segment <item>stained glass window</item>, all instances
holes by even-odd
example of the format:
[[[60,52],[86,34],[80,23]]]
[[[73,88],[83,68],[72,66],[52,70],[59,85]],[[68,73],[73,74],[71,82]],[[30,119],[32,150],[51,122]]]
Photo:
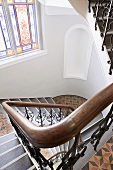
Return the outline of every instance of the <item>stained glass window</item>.
[[[7,24],[6,19],[4,13],[3,3],[2,0],[0,0],[0,59],[3,58],[13,55],[14,55],[14,53],[12,49],[11,42],[9,36],[8,30],[7,27],[8,29],[6,22]]]
[[[34,0],[7,0],[10,16],[12,24],[16,46],[17,53],[22,53],[26,51],[35,49],[39,49],[37,34],[36,29],[36,24],[34,11]]]

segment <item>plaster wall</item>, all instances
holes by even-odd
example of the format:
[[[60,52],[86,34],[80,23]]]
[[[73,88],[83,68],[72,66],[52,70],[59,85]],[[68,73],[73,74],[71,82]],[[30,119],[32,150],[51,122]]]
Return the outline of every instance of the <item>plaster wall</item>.
[[[64,43],[65,35],[69,28],[77,24],[82,24],[87,26],[86,22],[83,18],[78,15],[49,15],[45,14],[45,37],[47,49],[48,50],[47,55],[42,56],[23,62],[7,67],[0,69],[0,98],[34,97],[38,97],[55,96],[66,94],[73,94],[81,96],[87,98],[89,98],[99,91],[101,89],[106,86],[106,82],[96,51],[94,44],[93,47],[90,62],[87,80],[81,80],[74,78],[64,78]]]

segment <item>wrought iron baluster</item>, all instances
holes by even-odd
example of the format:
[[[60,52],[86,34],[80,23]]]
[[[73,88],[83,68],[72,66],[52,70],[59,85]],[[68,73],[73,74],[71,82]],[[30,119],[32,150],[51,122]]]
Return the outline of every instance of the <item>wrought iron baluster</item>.
[[[89,13],[91,12],[91,0],[87,0],[89,1],[88,5]]]
[[[105,43],[106,35],[109,28],[109,20],[111,13],[113,2],[113,0],[110,1],[109,9],[108,6],[105,10],[107,9],[108,10],[107,14],[106,18],[107,16],[106,20],[105,29],[104,30],[103,37],[102,50],[103,51],[104,51],[104,47]],[[105,11],[104,10],[104,12],[105,12]]]
[[[35,121],[39,123],[41,125],[39,126],[44,126],[44,121],[46,117],[46,111],[45,111],[40,108],[36,111],[38,112],[37,118],[36,116]]]
[[[43,121],[41,112],[41,108],[39,108],[39,115],[41,122],[41,126],[43,126]]]
[[[50,113],[51,125],[53,124],[53,120],[52,113],[52,109],[50,109]]]
[[[57,113],[56,114],[56,119],[59,123],[63,118],[63,115],[62,110],[63,109],[59,108],[59,112]]]
[[[83,157],[85,152],[87,148],[87,146],[84,146],[82,143],[82,147],[79,148],[82,148],[80,152],[76,153],[78,147],[78,143],[80,135],[79,133],[78,135],[76,135],[74,143],[71,148],[65,155],[62,159],[62,163],[58,166],[57,170],[61,170],[61,168],[64,170],[69,170],[67,169],[71,170],[73,167],[73,166],[77,161],[80,157]]]
[[[25,109],[25,116],[28,120],[33,121],[34,116],[32,111],[32,113],[30,113],[30,112],[27,108],[26,106]]]
[[[112,105],[110,110],[108,114],[99,125],[99,127],[92,135],[90,140],[91,144],[95,144],[93,145],[94,147],[94,149],[95,151],[102,137],[106,131],[108,131],[109,128],[113,121],[113,114],[112,116],[113,109],[113,105]]]
[[[109,73],[111,75],[112,75],[113,65],[113,33],[110,38],[110,46],[111,46],[110,50],[111,56],[110,61],[108,61],[108,64],[110,64]]]
[[[40,149],[35,147],[34,146],[35,158],[37,161],[37,163],[38,161],[41,169],[42,170],[49,170],[45,168],[47,167],[48,166],[52,169],[50,170],[54,170],[53,165],[53,163],[52,162],[47,160],[40,152]]]
[[[96,18],[95,25],[95,30],[97,30],[97,25],[99,18],[98,17],[99,9],[102,7],[99,8],[100,1],[98,0],[95,5],[96,13],[95,11],[94,17]]]
[[[103,11],[102,11],[102,28],[103,28],[103,32],[101,32],[101,37],[104,37],[105,34],[105,27],[107,32],[109,28],[108,25],[107,25],[107,17],[108,17],[108,13],[109,13],[109,6],[110,6],[110,2],[106,3],[104,5],[101,4],[103,8]],[[106,27],[106,25],[108,26]],[[101,9],[101,8],[100,9]],[[109,21],[109,20],[108,20]],[[109,23],[109,22],[108,23]]]
[[[25,109],[25,116],[28,120],[29,118],[29,116],[28,111],[26,106]]]

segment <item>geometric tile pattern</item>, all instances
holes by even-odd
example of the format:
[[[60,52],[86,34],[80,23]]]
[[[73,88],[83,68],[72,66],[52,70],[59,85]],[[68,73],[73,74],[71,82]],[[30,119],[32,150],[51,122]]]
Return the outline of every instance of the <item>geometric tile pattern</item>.
[[[5,114],[0,113],[0,136],[6,135],[7,134],[13,132],[13,128],[8,119],[5,119],[7,118],[3,115]]]
[[[90,158],[89,162],[86,164],[84,168],[81,169],[84,170],[113,170],[113,135],[102,147],[92,158]]]
[[[69,105],[74,107],[74,109],[76,109],[86,101],[86,99],[79,96],[73,95],[63,95],[61,96],[55,97],[53,98],[55,102],[55,103],[60,104],[64,104]]]

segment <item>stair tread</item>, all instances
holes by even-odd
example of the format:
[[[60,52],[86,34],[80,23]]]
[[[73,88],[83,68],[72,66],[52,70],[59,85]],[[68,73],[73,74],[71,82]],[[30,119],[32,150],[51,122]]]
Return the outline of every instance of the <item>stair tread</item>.
[[[0,144],[0,154],[12,148],[13,147],[14,147],[20,144],[19,140],[18,140],[16,136],[15,138],[13,138],[9,140],[4,142],[5,143]]]
[[[89,128],[90,128],[99,122],[103,119],[103,115],[101,114],[98,115],[98,116],[94,118],[91,122],[84,127],[81,132],[82,133],[88,129]]]
[[[5,143],[3,142],[11,139],[12,139],[16,137],[16,135],[13,131],[12,133],[10,133],[1,137],[0,138],[0,144]]]
[[[90,128],[86,131],[83,131],[85,132],[81,134],[83,141],[85,141],[89,139],[94,132],[98,127],[96,123],[95,125]]]
[[[48,103],[46,99],[44,98],[38,98],[38,100],[42,103]],[[50,112],[50,108],[44,108],[49,112]]]
[[[17,157],[24,153],[25,151],[21,144],[20,144],[16,146],[11,148],[11,149],[8,150],[0,154],[0,166],[3,166]]]
[[[27,154],[28,153],[24,153],[21,155],[9,162],[5,165],[0,168],[0,170],[26,170],[30,168],[33,164]]]
[[[27,170],[36,170],[36,167],[34,165]]]
[[[87,128],[82,129],[81,133],[83,133],[97,124],[99,124],[103,119],[104,118],[100,119],[93,123],[89,126],[85,127]]]
[[[54,98],[48,97],[44,98],[46,99],[48,103],[52,104],[56,104],[53,99]],[[59,111],[59,109],[57,108],[53,108],[53,109],[57,114]]]

